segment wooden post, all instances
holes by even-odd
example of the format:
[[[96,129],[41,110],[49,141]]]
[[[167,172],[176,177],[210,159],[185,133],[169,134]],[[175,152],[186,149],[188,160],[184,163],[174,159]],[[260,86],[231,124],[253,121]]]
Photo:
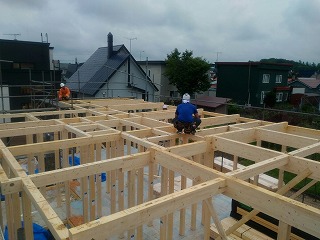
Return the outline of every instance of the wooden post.
[[[135,206],[136,202],[135,197],[136,199],[136,195],[135,178],[135,172],[133,171],[128,171],[128,206],[129,208]],[[135,229],[131,229],[129,230],[128,231],[128,240],[135,236]]]
[[[26,193],[23,190],[21,197],[22,203],[23,215],[24,227],[25,239],[32,239],[34,238],[33,231],[33,226],[31,210],[31,202]]]
[[[164,196],[168,194],[168,169],[164,167],[162,167],[161,172],[161,196]],[[165,215],[160,218],[160,240],[166,240],[167,238],[167,223],[168,223],[167,219],[167,215]]]

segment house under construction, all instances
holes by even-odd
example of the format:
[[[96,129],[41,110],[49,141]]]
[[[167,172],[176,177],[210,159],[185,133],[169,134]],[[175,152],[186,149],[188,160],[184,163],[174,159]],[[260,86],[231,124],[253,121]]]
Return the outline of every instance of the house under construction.
[[[119,99],[85,100],[62,103],[65,110],[1,114],[0,134],[1,184],[2,204],[0,221],[1,229],[7,231],[8,239],[19,239],[22,233],[26,239],[34,239],[33,223],[37,217],[56,239],[116,239],[120,238],[135,239],[147,239],[146,231],[157,228],[158,235],[153,239],[176,239],[174,231],[188,239],[187,231],[201,231],[201,239],[275,239],[250,226],[248,222],[253,221],[276,233],[276,239],[304,239],[292,230],[296,229],[315,239],[320,236],[320,209],[295,199],[319,182],[320,176],[320,163],[313,160],[311,156],[320,152],[320,131],[292,126],[285,122],[275,123],[245,118],[238,115],[225,115],[198,109],[202,122],[196,135],[178,134],[170,122],[175,116],[175,107],[170,105],[166,111],[162,109],[163,103],[152,103],[141,100]],[[241,209],[232,210],[243,216],[240,220],[230,217],[220,220],[215,202],[216,195],[226,196],[254,210],[248,211]],[[265,143],[281,144],[281,151],[271,150],[265,147]],[[272,179],[265,173],[278,168],[278,179]],[[278,223],[273,223],[258,216],[260,212],[274,218]],[[307,180],[306,184],[293,194],[291,189],[301,182]],[[244,167],[238,163],[239,158],[247,160],[252,163]],[[284,181],[285,173],[291,173],[295,176],[288,182]]]

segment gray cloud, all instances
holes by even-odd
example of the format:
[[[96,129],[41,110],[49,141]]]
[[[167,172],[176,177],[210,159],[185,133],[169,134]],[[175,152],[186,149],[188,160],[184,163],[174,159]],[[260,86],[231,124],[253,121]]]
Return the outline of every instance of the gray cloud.
[[[284,58],[319,63],[318,41],[320,32],[319,20],[320,4],[319,0],[265,0],[217,1],[207,0],[198,1],[188,0],[164,0],[160,1],[146,0],[133,1],[129,0],[107,1],[103,0],[87,1],[74,1],[16,0],[8,1],[0,0],[1,5],[0,12],[1,19],[0,24],[1,38],[11,39],[8,35],[4,36],[3,33],[21,33],[17,40],[40,41],[40,34],[48,33],[49,41],[54,49],[54,57],[66,62],[73,61],[76,57],[80,61],[84,61],[98,48],[107,45],[107,32],[112,32],[114,36],[114,44],[125,44],[129,50],[130,38],[138,38],[131,41],[131,52],[138,59],[162,60],[176,47],[181,51],[192,50],[195,56],[201,56],[212,62],[216,60],[216,53],[220,52],[218,61],[246,61],[272,57]]]

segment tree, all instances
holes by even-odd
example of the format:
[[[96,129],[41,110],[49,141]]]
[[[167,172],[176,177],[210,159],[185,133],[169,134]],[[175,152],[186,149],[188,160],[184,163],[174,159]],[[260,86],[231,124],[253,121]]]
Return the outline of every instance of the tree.
[[[193,94],[193,93],[205,91],[210,88],[210,79],[208,73],[210,69],[210,64],[206,60],[199,57],[193,57],[193,52],[187,50],[181,54],[176,47],[171,53],[167,55],[166,64],[166,70],[164,74],[169,79],[169,83],[177,87],[179,93],[182,95],[185,93]]]

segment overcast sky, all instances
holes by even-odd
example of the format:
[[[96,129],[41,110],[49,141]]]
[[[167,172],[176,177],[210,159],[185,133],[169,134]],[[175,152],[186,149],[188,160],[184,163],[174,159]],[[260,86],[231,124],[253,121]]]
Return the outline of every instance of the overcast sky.
[[[63,62],[74,62],[76,57],[80,63],[87,60],[97,48],[107,46],[107,33],[112,32],[114,45],[124,44],[129,51],[131,42],[131,54],[138,60],[146,60],[165,60],[168,54],[176,48],[181,52],[192,49],[194,57],[202,57],[210,62],[221,61],[257,61],[264,58],[281,58],[297,61],[320,63],[320,0],[89,0],[0,0],[0,39],[14,39],[13,35],[5,34],[22,34],[17,36],[18,40],[41,42],[41,32],[45,41],[47,32],[49,45],[54,48],[54,59]]]

